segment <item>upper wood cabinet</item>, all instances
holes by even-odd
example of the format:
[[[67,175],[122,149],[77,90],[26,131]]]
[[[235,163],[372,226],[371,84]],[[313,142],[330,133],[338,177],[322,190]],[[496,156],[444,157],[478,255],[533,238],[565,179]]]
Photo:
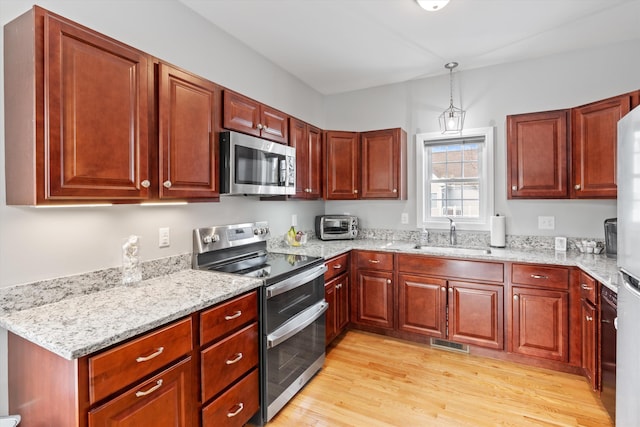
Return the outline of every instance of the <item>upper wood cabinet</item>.
[[[317,199],[322,198],[322,131],[315,127],[295,118],[291,118],[289,122],[289,145],[296,148],[296,194],[291,198],[308,199]]]
[[[360,133],[362,166],[361,191],[360,198],[365,199],[396,199],[407,200],[406,183],[406,132],[399,128]]]
[[[325,147],[324,151],[325,167],[325,174],[324,197],[327,200],[355,200],[359,198],[359,187],[360,165],[358,132],[328,131],[325,134]]]
[[[149,122],[153,72],[150,58],[145,54],[114,40],[38,7],[34,7],[5,26],[5,143],[7,204],[40,204],[99,201],[139,201],[149,197]]]
[[[568,143],[568,110],[559,110],[546,112],[514,115],[507,116],[507,192],[508,198],[565,198],[569,197],[567,167]]]
[[[589,199],[617,197],[616,171],[617,155],[617,121],[640,103],[640,92],[636,91],[566,110],[562,110],[514,115],[507,116],[507,194],[509,199],[522,198],[580,198]]]
[[[617,192],[617,122],[630,111],[635,94],[626,94],[571,109],[572,131],[572,183],[571,192],[573,198],[617,198]]]
[[[219,200],[219,169],[218,138],[220,125],[219,121],[221,104],[219,87],[207,80],[180,70],[161,62],[158,66],[159,150],[159,195],[160,199],[171,198],[194,198],[212,200]]]
[[[403,200],[407,198],[406,181],[406,132],[399,128],[359,133],[355,132],[327,131],[325,135],[325,188],[324,195],[327,200],[384,199]]]
[[[223,127],[285,144],[288,144],[288,116],[284,113],[235,92],[228,90],[224,90],[223,97]]]

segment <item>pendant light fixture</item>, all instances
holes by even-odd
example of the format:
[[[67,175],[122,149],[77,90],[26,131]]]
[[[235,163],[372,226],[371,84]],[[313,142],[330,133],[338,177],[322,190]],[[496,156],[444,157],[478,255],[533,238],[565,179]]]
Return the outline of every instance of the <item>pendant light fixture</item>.
[[[453,79],[452,74],[454,69],[458,66],[458,62],[450,62],[445,64],[445,68],[449,70],[450,84],[450,106],[439,116],[440,128],[442,133],[458,133],[462,131],[466,112],[459,108],[453,106]]]
[[[445,7],[449,2],[449,0],[416,0],[419,5],[424,9],[428,11],[437,11]]]

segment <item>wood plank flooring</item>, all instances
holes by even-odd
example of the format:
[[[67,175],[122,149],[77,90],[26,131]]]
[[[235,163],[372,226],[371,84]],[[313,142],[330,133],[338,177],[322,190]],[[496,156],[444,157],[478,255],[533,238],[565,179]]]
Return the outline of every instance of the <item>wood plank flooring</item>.
[[[312,381],[269,423],[267,427],[332,427],[495,426],[614,426],[605,410],[583,377],[476,356],[432,349],[428,346],[358,331],[348,331],[328,353],[324,367]]]

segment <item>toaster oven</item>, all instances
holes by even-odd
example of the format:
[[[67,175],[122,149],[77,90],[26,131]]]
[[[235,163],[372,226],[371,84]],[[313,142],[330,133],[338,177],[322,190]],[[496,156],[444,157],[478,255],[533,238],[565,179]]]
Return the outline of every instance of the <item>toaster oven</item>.
[[[322,240],[338,240],[355,239],[358,234],[358,219],[356,216],[348,215],[319,215],[321,216],[316,216],[315,225],[316,236]]]

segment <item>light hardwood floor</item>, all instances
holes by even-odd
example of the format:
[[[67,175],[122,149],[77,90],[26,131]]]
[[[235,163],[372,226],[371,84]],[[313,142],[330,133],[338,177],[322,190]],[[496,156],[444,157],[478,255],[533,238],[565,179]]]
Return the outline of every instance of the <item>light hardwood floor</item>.
[[[432,349],[426,345],[412,343],[358,331],[348,331],[328,353],[324,368],[266,427],[312,426],[316,427],[463,426],[612,426],[611,420],[583,377],[569,374],[476,356]]]

